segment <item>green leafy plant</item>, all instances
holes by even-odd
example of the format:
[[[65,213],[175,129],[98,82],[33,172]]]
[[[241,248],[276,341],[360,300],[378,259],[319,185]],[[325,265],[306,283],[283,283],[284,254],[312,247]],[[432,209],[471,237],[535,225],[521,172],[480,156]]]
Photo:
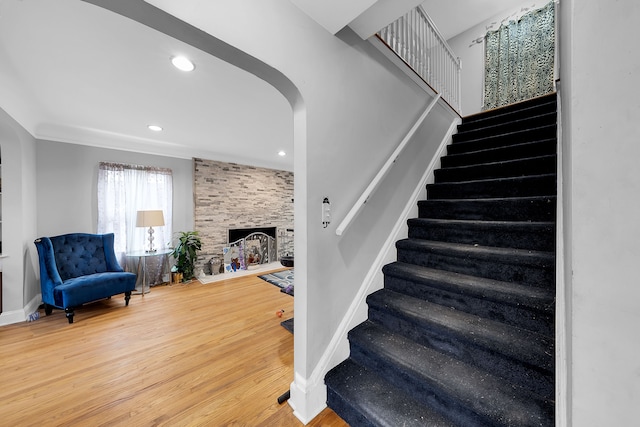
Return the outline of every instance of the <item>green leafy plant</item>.
[[[178,241],[171,254],[176,260],[175,270],[183,274],[183,281],[190,280],[194,277],[194,273],[195,263],[197,259],[197,253],[201,248],[201,240],[197,231],[188,231],[186,232],[179,232]]]

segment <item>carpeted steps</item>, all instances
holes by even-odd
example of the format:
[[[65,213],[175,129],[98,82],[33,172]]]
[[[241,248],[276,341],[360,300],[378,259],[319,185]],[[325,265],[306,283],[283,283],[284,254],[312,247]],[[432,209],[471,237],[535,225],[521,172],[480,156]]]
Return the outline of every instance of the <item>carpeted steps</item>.
[[[442,241],[454,243],[462,243],[485,246],[503,246],[508,245],[513,248],[530,249],[541,251],[552,251],[555,247],[555,230],[553,222],[509,221],[451,220],[424,218],[413,218],[408,221],[409,229],[409,238]]]
[[[517,159],[476,165],[452,167],[435,170],[435,183],[468,181],[479,179],[489,179],[528,176],[536,174],[551,174],[555,173],[556,165],[556,155],[542,155],[544,156],[531,157],[524,159]]]
[[[550,426],[554,424],[555,362],[554,338],[555,298],[556,141],[556,97],[551,95],[465,118],[441,162],[442,168],[435,172],[435,182],[427,186],[427,200],[418,202],[419,218],[410,219],[408,238],[397,242],[397,261],[384,267],[384,288],[368,296],[369,319],[349,332],[350,357],[327,374],[328,405],[352,426],[443,425],[472,426]]]
[[[511,325],[541,333],[549,336],[553,336],[553,314],[554,294],[552,290],[445,271],[396,262],[382,268],[385,275],[385,289],[394,291],[476,315],[492,318]]]
[[[517,221],[523,218],[528,218],[532,221],[554,220],[556,208],[556,196],[539,196],[532,197],[511,198],[507,200],[502,198],[482,199],[456,199],[426,200],[418,202],[419,218],[465,219]]]

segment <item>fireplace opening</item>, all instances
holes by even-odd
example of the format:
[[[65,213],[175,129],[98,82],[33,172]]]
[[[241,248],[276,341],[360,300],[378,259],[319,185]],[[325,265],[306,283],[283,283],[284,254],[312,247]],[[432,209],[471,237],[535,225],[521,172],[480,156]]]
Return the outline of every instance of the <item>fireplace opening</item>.
[[[253,227],[255,228],[235,229],[228,229],[228,236],[229,242],[224,254],[225,269],[236,271],[238,269],[247,269],[253,266],[275,262],[278,260],[277,250],[276,227]]]
[[[248,236],[253,233],[260,232],[266,234],[276,240],[276,227],[259,227],[255,228],[230,229],[228,229],[228,243],[233,243],[240,239],[246,238]]]

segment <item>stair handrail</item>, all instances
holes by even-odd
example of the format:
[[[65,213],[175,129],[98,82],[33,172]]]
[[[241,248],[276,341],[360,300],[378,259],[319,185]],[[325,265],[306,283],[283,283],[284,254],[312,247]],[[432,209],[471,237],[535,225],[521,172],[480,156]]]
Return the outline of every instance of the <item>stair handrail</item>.
[[[376,190],[399,156],[408,144],[440,98],[441,94],[435,94],[435,96],[422,114],[403,139],[364,191],[345,217],[336,229],[336,235],[341,236],[350,225],[354,219],[367,202],[370,197]]]

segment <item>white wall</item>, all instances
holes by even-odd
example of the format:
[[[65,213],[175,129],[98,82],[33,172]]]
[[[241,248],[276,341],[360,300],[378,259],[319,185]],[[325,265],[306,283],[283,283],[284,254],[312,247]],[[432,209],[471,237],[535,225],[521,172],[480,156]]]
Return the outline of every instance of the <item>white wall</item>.
[[[501,22],[506,18],[520,14],[523,8],[536,9],[548,4],[549,0],[528,0],[507,8],[504,12],[478,24],[455,37],[451,38],[448,42],[455,54],[461,58],[462,64],[461,79],[462,101],[461,112],[463,116],[473,114],[481,111],[483,99],[484,69],[484,44],[483,40],[488,28],[492,31],[497,30]]]
[[[335,228],[429,102],[429,97],[367,42],[348,29],[333,36],[289,2],[274,0],[252,2],[236,1],[196,2],[148,1],[280,71],[299,91],[301,103],[294,103],[295,195],[296,299],[295,374],[291,402],[300,418],[304,419],[325,405],[323,377],[315,371],[339,324],[414,188],[399,181],[380,189],[374,202],[369,203],[358,219],[359,223],[341,237],[335,236]],[[332,202],[333,222],[327,229],[321,227],[321,203],[325,196]],[[421,166],[423,173],[429,163],[426,159]]]
[[[0,325],[25,320],[25,307],[30,303],[37,285],[35,277],[36,260],[30,250],[35,238],[36,209],[35,200],[35,140],[14,120],[0,108],[0,152],[2,156],[2,223],[3,253],[7,258],[2,259],[3,283],[3,311],[0,317]]]
[[[640,395],[640,343],[637,336],[640,323],[640,280],[637,275],[640,256],[640,176],[637,165],[640,154],[637,125],[640,120],[640,86],[637,81],[640,68],[635,31],[640,14],[640,4],[633,0],[622,0],[615,2],[589,2],[563,0],[561,4],[562,21],[561,60],[562,109],[569,114],[563,115],[564,150],[568,159],[564,173],[569,177],[564,190],[571,196],[566,200],[567,234],[571,239],[567,271],[572,272],[567,283],[571,312],[570,378],[572,385],[570,415],[574,426],[637,426]]]
[[[64,143],[38,140],[37,145],[37,200],[39,213],[37,220],[37,232],[39,236],[49,236],[75,232],[95,233],[97,229],[97,178],[99,162],[111,162],[170,168],[173,174],[173,227],[175,231],[192,230],[194,226],[193,211],[193,161],[189,159],[179,159],[168,157]]]

